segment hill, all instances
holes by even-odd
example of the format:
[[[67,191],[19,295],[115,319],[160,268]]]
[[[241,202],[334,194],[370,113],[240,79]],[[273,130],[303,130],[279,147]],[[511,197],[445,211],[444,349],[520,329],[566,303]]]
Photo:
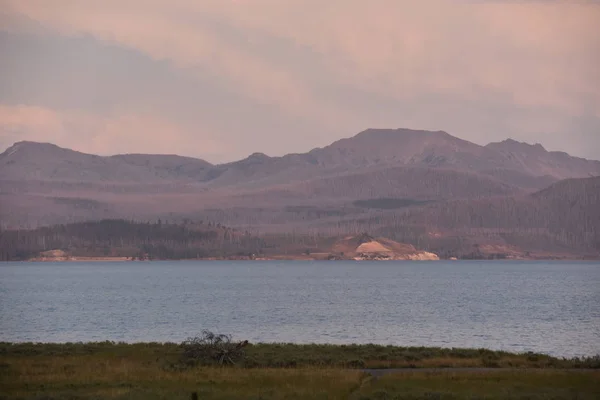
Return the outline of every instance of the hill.
[[[209,220],[262,234],[313,233],[330,237],[342,237],[366,231],[445,256],[457,255],[508,254],[523,256],[529,251],[580,254],[595,253],[598,221],[594,209],[598,189],[590,175],[600,175],[600,161],[585,160],[559,152],[548,152],[540,145],[531,145],[510,140],[482,146],[459,139],[441,131],[436,132],[401,129],[368,129],[354,136],[306,153],[272,157],[257,152],[240,161],[217,165],[198,159],[173,155],[124,154],[106,157],[81,153],[46,143],[18,142],[0,155],[0,226],[7,228],[34,228],[39,226],[118,218],[142,220],[161,218],[177,222],[185,220]]]
[[[0,231],[0,260],[25,260],[37,257],[62,260],[74,257],[114,257],[140,259],[183,259],[232,256],[259,253],[264,246],[262,239],[224,226],[200,223],[171,224],[160,221],[149,223],[120,220],[104,220],[92,222],[78,223],[39,228],[32,230],[8,230]]]
[[[540,178],[544,181],[600,175],[600,161],[592,161],[570,156],[561,152],[548,152],[540,145],[530,145],[512,140],[481,146],[452,136],[445,132],[417,131],[405,129],[368,129],[351,138],[339,140],[324,148],[319,148],[303,154],[291,154],[281,157],[270,157],[261,153],[256,153],[243,160],[215,166],[203,160],[172,155],[156,155],[130,154],[105,157],[81,153],[46,143],[18,142],[0,155],[0,180],[40,180],[90,182],[121,182],[150,183],[164,181],[188,183],[206,183],[207,188],[228,186],[257,187],[348,174],[354,174],[376,169],[405,166],[479,173],[511,186],[530,188],[536,186],[532,178]]]
[[[131,154],[106,157],[88,154],[62,148],[50,143],[25,142],[17,142],[0,155],[0,180],[17,181],[59,181],[89,183],[108,182],[153,183],[174,180],[187,181],[201,179],[202,173],[213,167],[210,163],[197,159],[172,155],[153,155]]]
[[[262,233],[227,228],[220,223],[205,223],[197,221],[141,223],[122,220],[106,220],[38,228],[33,230],[1,230],[0,235],[0,259],[23,259],[46,254],[68,257],[136,257],[148,258],[247,257],[250,253],[262,257],[281,258],[383,260],[390,259],[436,259],[438,255],[442,258],[479,259],[500,258],[593,258],[600,258],[600,177],[563,180],[543,190],[529,194],[443,201],[421,202],[390,198],[359,202],[354,207],[292,207],[275,212],[265,208],[258,218],[271,218]],[[215,211],[212,217],[223,220],[227,212],[240,226],[244,220],[241,209]],[[257,218],[251,211],[249,218]]]
[[[257,153],[244,160],[219,166],[220,176],[226,174],[228,179],[216,179],[213,184],[231,184],[240,180],[231,178],[238,173],[245,178],[259,184],[264,180],[271,183],[289,182],[289,178],[306,179],[316,172],[322,176],[326,176],[363,171],[372,169],[397,168],[402,166],[475,172],[514,186],[528,188],[537,187],[557,180],[574,177],[586,177],[600,174],[600,161],[592,161],[570,156],[566,153],[546,151],[541,145],[530,145],[512,140],[482,146],[454,137],[443,131],[421,131],[405,129],[368,129],[350,138],[339,140],[323,148],[318,148],[304,154],[292,154],[281,157],[269,157],[263,154]]]
[[[356,260],[439,260],[439,257],[435,254],[418,250],[413,245],[401,243],[382,237],[375,238],[367,234],[361,234],[361,235],[345,237],[337,240],[329,250],[330,257],[348,258]]]
[[[14,260],[60,261],[97,259],[102,260],[119,260],[224,258],[251,259],[258,257],[301,259],[409,260],[438,260],[437,255],[416,250],[414,246],[395,242],[385,238],[375,238],[365,235],[338,239],[331,246],[329,239],[323,237],[311,240],[318,251],[308,251],[308,238],[283,235],[257,236],[219,225],[199,223],[170,224],[160,221],[149,223],[120,220],[100,220],[102,221],[69,224],[38,228],[33,230],[16,230],[0,231],[0,261]]]
[[[564,180],[533,194],[466,200],[458,200],[433,203],[407,209],[375,211],[366,216],[341,222],[342,230],[354,229],[375,232],[403,242],[418,244],[422,248],[447,257],[462,257],[471,256],[475,258],[503,256],[528,257],[536,255],[542,258],[576,254],[594,257],[600,256],[600,177]]]
[[[598,161],[592,161],[581,158],[571,156],[564,152],[549,152],[540,144],[533,145],[517,141],[510,139],[501,142],[488,144],[486,148],[493,150],[504,157],[513,169],[517,169],[529,175],[540,177],[541,176],[547,176],[559,180],[577,177],[587,177],[599,175],[598,166]]]
[[[210,217],[220,223],[207,223],[173,219],[169,222],[142,223],[119,220],[108,220],[38,228],[33,230],[0,230],[0,246],[3,259],[20,259],[34,256],[46,251],[64,250],[68,256],[182,258],[211,257],[236,257],[257,254],[267,257],[299,258],[404,259],[433,259],[431,252],[443,258],[600,258],[600,177],[562,180],[543,190],[529,194],[443,201],[419,202],[390,198],[363,202],[347,207],[289,207],[283,210],[251,209],[213,210]],[[226,228],[221,221],[229,219],[236,222],[241,229]],[[255,233],[244,231],[244,225],[250,219]],[[260,226],[262,232],[256,232],[256,226]]]

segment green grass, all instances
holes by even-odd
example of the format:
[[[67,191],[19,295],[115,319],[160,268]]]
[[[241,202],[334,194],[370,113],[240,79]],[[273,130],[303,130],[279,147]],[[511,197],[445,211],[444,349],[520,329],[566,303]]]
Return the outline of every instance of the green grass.
[[[246,357],[240,366],[248,368],[317,367],[354,368],[445,368],[468,367],[503,368],[600,368],[600,356],[583,359],[571,359],[557,358],[542,354],[528,353],[520,354],[482,349],[441,348],[419,347],[404,347],[375,345],[281,344],[251,344],[245,348]],[[121,358],[126,357],[148,362],[156,362],[167,368],[176,368],[181,358],[182,348],[176,343],[136,343],[132,344],[109,342],[51,344],[18,343],[17,344],[0,342],[0,357],[45,356],[65,356],[84,355],[102,358]]]
[[[322,345],[261,344],[248,346],[246,364],[233,367],[204,366],[183,369],[180,362],[181,348],[176,344],[144,343],[130,344],[103,342],[67,344],[18,344],[0,343],[0,399],[83,399],[190,399],[193,391],[201,399],[489,399],[511,398],[518,399],[599,399],[600,371],[580,370],[574,371],[570,368],[591,368],[593,360],[561,360],[541,355],[504,353],[482,350],[428,348],[406,348],[387,346],[360,345],[346,346]],[[492,359],[494,365],[524,368],[546,368],[542,370],[515,369],[511,370],[460,371],[449,369],[436,372],[410,370],[376,379],[361,371],[360,367],[410,366],[423,367],[485,367]]]
[[[462,349],[418,347],[405,347],[374,345],[328,345],[258,344],[249,347],[247,351],[247,366],[272,367],[320,366],[333,366],[351,368],[425,368],[440,367],[444,368],[461,367],[484,367],[499,368],[503,367],[528,368],[600,368],[600,358],[596,357],[584,359],[561,359],[541,354],[528,353],[524,354],[519,354],[483,349]]]
[[[353,397],[360,400],[375,399],[437,399],[441,400],[460,399],[499,399],[552,399],[557,400],[561,399],[594,400],[600,398],[600,371],[593,372],[587,371],[535,370],[522,371],[516,370],[511,371],[483,372],[454,372],[449,370],[437,372],[407,372],[386,376],[376,380],[372,379],[365,383]]]

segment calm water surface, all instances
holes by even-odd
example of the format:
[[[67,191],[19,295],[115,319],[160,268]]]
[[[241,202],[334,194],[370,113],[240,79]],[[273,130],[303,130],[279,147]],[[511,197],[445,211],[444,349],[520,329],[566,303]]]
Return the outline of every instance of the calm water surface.
[[[256,342],[379,343],[383,344],[450,347],[481,347],[514,351],[535,351],[561,356],[593,355],[600,353],[600,264],[579,262],[224,262],[87,263],[0,263],[0,341],[179,341],[207,329]]]

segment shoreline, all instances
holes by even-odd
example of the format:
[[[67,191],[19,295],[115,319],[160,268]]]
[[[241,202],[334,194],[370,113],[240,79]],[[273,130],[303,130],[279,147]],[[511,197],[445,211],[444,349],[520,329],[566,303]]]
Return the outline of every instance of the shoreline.
[[[70,258],[59,258],[55,259],[49,258],[35,258],[27,260],[23,260],[22,262],[41,262],[39,263],[48,262],[129,262],[134,261],[128,257],[72,257]]]
[[[475,259],[471,258],[467,259],[450,259],[428,260],[409,260],[403,259],[391,260],[379,260],[357,259],[335,259],[286,256],[274,256],[270,257],[245,258],[237,257],[218,257],[196,258],[168,259],[147,259],[141,260],[129,257],[80,257],[58,258],[35,258],[24,260],[2,260],[5,262],[33,262],[37,263],[54,262],[139,262],[192,261],[286,261],[345,261],[368,262],[422,262],[451,261],[458,262],[487,261],[491,262],[498,261],[513,262],[524,261],[567,261],[571,262],[582,261],[600,261],[600,257],[574,257],[518,258],[490,259],[486,258]]]
[[[251,362],[245,367],[294,367],[319,365],[324,366],[341,366],[354,369],[403,369],[504,368],[573,369],[600,369],[600,354],[570,357],[553,356],[548,354],[531,352],[514,352],[481,348],[469,348],[422,346],[403,346],[366,343],[358,344],[298,343],[256,342],[236,341],[227,336],[232,344],[244,342],[245,350]],[[202,335],[179,342],[168,341],[162,342],[153,341],[149,342],[96,341],[60,342],[12,342],[0,340],[0,355],[39,356],[46,354],[52,356],[101,354],[105,353],[127,355],[133,355],[140,351],[150,351],[170,355],[179,354],[185,346],[200,346],[196,344],[189,345],[189,339],[200,339]]]
[[[371,348],[384,349],[388,351],[394,351],[398,350],[426,352],[430,351],[455,353],[456,352],[468,352],[482,354],[496,353],[500,355],[517,356],[536,356],[568,361],[589,358],[597,358],[600,367],[600,351],[594,354],[566,355],[554,355],[549,353],[529,351],[514,351],[483,347],[424,346],[420,345],[399,345],[387,343],[378,343],[362,342],[350,343],[310,342],[262,342],[248,342],[248,346],[260,346],[278,348],[304,348],[315,347],[353,351],[363,348]],[[92,348],[111,347],[160,346],[180,346],[192,337],[188,337],[182,341],[165,340],[167,341],[153,340],[128,341],[107,339],[103,340],[49,341],[49,342],[30,340],[19,341],[0,339],[0,355],[7,346],[30,346],[34,347],[47,346],[56,348],[67,347],[87,347]],[[234,343],[234,337],[230,337]]]

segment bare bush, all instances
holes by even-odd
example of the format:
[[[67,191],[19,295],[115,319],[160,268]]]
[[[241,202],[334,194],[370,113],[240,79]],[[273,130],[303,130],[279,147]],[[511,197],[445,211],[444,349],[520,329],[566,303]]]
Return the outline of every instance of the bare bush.
[[[221,364],[219,365],[229,364],[234,365],[245,358],[244,348],[248,343],[248,341],[236,342],[233,341],[231,335],[220,334],[216,334],[205,329],[200,336],[189,338],[181,344],[183,351],[183,359],[186,364]]]

